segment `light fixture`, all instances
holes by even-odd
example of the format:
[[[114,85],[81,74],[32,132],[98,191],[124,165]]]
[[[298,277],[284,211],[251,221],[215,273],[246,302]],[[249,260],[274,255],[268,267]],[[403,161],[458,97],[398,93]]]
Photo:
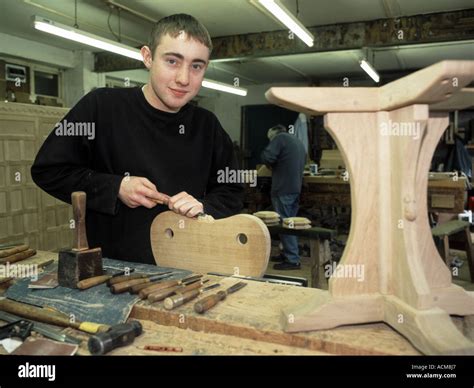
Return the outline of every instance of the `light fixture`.
[[[360,66],[374,81],[378,83],[380,79],[380,77],[376,70],[373,67],[366,59],[361,59],[363,60],[359,61]]]
[[[137,60],[143,61],[143,58],[139,50],[89,33],[80,30],[76,28],[61,24],[38,16],[34,16],[33,21],[35,29],[68,39],[90,46],[124,56]],[[242,88],[215,81],[204,79],[202,83],[203,87],[244,96],[247,96],[247,90]]]
[[[52,34],[57,36],[75,41],[83,44],[131,58],[142,61],[143,59],[140,50],[91,34],[69,26],[54,22],[45,18],[34,16],[34,28],[38,30]]]
[[[247,91],[246,89],[234,86],[220,82],[207,79],[202,80],[202,86],[207,88],[216,90],[230,93],[242,96],[246,96],[247,95]]]
[[[298,19],[278,0],[255,0],[282,23],[287,27],[301,39],[304,43],[310,47],[314,46],[314,37]],[[256,2],[251,2],[254,4]]]

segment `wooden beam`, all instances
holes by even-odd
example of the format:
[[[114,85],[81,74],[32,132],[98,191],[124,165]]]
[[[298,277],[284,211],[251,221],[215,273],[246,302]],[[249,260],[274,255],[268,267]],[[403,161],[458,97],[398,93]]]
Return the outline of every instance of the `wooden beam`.
[[[363,47],[383,47],[427,43],[433,43],[474,39],[474,9],[468,9],[459,11],[410,16],[405,17],[311,27],[309,29],[316,38],[313,47],[309,47],[296,37],[290,40],[288,30],[235,35],[213,38],[214,48],[211,59],[215,61],[230,61],[250,58],[278,56],[341,50],[357,49]],[[104,72],[145,68],[141,62],[105,52],[95,54],[95,72]]]

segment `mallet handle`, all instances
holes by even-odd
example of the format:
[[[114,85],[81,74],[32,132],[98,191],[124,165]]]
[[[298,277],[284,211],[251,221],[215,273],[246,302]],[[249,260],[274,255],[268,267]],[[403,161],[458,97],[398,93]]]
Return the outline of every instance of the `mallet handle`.
[[[86,250],[89,248],[87,239],[85,222],[86,210],[86,192],[81,191],[71,193],[71,203],[72,203],[75,225],[74,242],[72,250],[79,251]]]

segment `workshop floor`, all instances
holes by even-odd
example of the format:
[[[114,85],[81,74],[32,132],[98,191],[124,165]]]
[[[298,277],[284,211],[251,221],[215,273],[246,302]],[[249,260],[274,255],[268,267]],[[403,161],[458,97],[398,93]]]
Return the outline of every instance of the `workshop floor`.
[[[450,259],[452,260],[456,257],[460,259],[463,263],[459,269],[458,276],[453,279],[453,283],[458,285],[469,291],[474,291],[474,283],[470,282],[469,270],[466,258],[466,254],[464,251],[452,250],[450,252]],[[308,279],[309,285],[311,288],[311,273],[310,260],[309,256],[301,256],[301,268],[298,270],[294,270],[278,271],[273,269],[274,263],[270,262],[266,272],[268,274],[275,274],[294,277],[302,277]],[[279,255],[279,246],[272,240],[272,245],[271,256]],[[300,247],[306,243],[305,239],[299,239]],[[322,287],[327,289],[327,284]]]

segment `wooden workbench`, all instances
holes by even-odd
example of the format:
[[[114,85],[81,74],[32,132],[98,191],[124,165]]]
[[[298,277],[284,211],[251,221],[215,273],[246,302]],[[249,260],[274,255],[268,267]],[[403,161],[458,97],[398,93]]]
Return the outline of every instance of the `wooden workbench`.
[[[301,206],[311,206],[315,204],[322,205],[351,207],[350,182],[336,177],[314,176],[305,176],[303,179],[303,189],[301,197]],[[428,211],[435,212],[462,213],[464,208],[466,188],[465,179],[462,177],[456,180],[450,179],[429,179],[428,184]]]
[[[286,333],[282,331],[280,321],[281,310],[322,295],[321,291],[317,289],[248,281],[248,285],[203,315],[196,314],[193,310],[193,302],[170,311],[165,310],[162,303],[150,304],[146,301],[138,302],[132,310],[130,318],[141,320],[144,327],[144,334],[135,340],[132,345],[114,350],[111,355],[167,354],[238,355],[246,354],[303,355],[337,354],[352,355],[415,355],[419,354],[410,343],[384,323],[348,326],[335,329],[302,333]],[[183,348],[182,353],[168,352],[164,353],[144,350],[146,344],[153,344]],[[35,257],[24,263],[38,263],[57,257],[56,253],[39,251]],[[472,330],[466,319],[456,318],[454,323],[469,336]],[[236,283],[235,279],[208,276],[213,280],[219,281],[224,287]],[[85,354],[84,348],[80,353]]]
[[[300,200],[300,208],[310,208],[314,206],[337,206],[350,208],[351,204],[350,181],[346,181],[339,177],[333,176],[305,176],[303,179],[303,185]],[[464,210],[465,197],[466,195],[465,179],[461,177],[457,180],[449,179],[430,179],[428,183],[428,211],[433,212],[460,213]],[[246,186],[245,199],[250,212],[264,209],[271,205],[270,194],[258,191],[258,187],[254,187]],[[267,181],[267,186],[270,187],[271,181],[271,177],[266,177]]]

